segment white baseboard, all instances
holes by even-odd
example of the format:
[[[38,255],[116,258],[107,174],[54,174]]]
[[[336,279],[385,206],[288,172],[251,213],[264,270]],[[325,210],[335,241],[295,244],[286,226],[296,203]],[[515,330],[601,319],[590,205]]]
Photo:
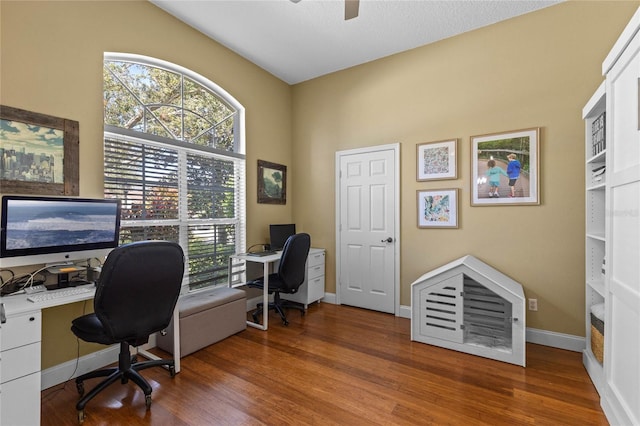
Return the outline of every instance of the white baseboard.
[[[561,333],[532,328],[526,328],[526,341],[528,342],[557,348],[577,352],[583,352],[586,347],[586,339],[583,337]]]
[[[337,303],[337,299],[336,294],[332,293],[325,293],[325,295],[322,301],[330,304],[335,304]]]
[[[399,312],[397,316],[408,319],[411,319],[411,307],[409,306],[404,305],[400,305],[400,308]]]
[[[44,390],[86,373],[118,362],[120,346],[116,344],[107,348],[86,355],[57,365],[41,371],[41,390]],[[146,350],[156,346],[156,334],[150,336],[148,344],[140,346],[140,350]]]
[[[63,363],[41,371],[41,391],[91,371],[101,368],[118,361],[119,345],[115,345],[104,349]]]

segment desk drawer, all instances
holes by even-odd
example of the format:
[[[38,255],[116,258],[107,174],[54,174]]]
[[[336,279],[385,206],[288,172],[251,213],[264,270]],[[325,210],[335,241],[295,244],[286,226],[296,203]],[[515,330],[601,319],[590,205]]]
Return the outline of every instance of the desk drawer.
[[[3,383],[3,395],[4,393],[4,383],[11,381],[18,378],[26,376],[33,373],[39,372],[41,367],[41,344],[38,342],[8,350],[2,351],[1,355],[3,364],[2,375],[0,378],[0,382]]]
[[[308,256],[308,267],[310,268],[325,263],[325,255],[324,251],[318,253],[310,252]]]
[[[41,341],[41,312],[33,312],[25,314],[8,317],[6,323],[2,324],[2,339],[0,349],[3,351]]]
[[[308,295],[307,299],[309,303],[324,298],[325,294],[325,279],[324,275],[308,281]]]
[[[35,373],[25,377],[2,384],[1,402],[2,406],[0,417],[0,424],[8,426],[15,425],[25,425],[36,426],[40,424],[40,399],[41,377],[40,373]]]
[[[325,274],[324,265],[323,263],[322,265],[318,265],[313,267],[309,267],[308,270],[307,275],[307,279],[310,281]]]

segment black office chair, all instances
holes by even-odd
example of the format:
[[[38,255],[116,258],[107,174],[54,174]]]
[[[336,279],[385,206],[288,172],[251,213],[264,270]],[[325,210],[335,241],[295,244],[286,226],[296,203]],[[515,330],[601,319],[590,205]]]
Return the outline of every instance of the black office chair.
[[[281,293],[290,294],[296,293],[301,284],[304,282],[307,258],[310,247],[310,236],[305,233],[299,233],[289,237],[285,243],[279,265],[278,272],[269,275],[268,284],[268,290],[269,294],[274,294],[274,301],[269,303],[267,309],[273,309],[277,311],[281,318],[285,327],[288,323],[284,310],[288,308],[293,308],[301,311],[304,316],[305,310],[303,305],[279,298]],[[264,289],[264,280],[261,278],[247,283],[247,287]],[[257,309],[252,315],[255,322],[259,322],[259,317],[263,310],[263,303],[258,303]]]
[[[121,246],[110,252],[103,266],[101,275],[98,282],[94,302],[94,313],[82,316],[73,320],[71,330],[76,336],[85,341],[109,345],[120,343],[119,366],[90,372],[76,378],[76,385],[81,398],[76,405],[79,422],[84,422],[84,408],[88,402],[100,392],[119,379],[123,385],[130,379],[142,389],[145,395],[147,409],[150,409],[152,388],[146,380],[139,374],[140,370],[155,366],[167,366],[172,378],[175,374],[174,360],[154,360],[139,362],[130,354],[130,346],[136,347],[147,343],[150,335],[163,330],[169,326],[180,292],[184,270],[184,252],[178,244],[166,241],[142,241]],[[107,377],[85,395],[83,381],[98,377]]]

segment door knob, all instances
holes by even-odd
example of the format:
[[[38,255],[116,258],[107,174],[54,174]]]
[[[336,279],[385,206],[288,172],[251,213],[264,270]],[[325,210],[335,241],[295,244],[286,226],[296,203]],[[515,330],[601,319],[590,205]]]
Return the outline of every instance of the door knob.
[[[391,237],[389,237],[385,240],[381,240],[381,242],[385,242],[389,243],[393,242],[393,238]]]

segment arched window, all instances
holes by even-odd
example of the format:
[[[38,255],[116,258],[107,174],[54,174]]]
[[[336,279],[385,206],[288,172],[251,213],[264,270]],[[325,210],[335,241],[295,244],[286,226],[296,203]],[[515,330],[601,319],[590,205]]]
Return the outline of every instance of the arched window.
[[[122,202],[121,243],[152,239],[161,239],[180,242],[188,261],[188,281],[190,289],[227,283],[228,255],[245,250],[245,204],[244,108],[226,92],[206,78],[174,64],[143,56],[107,53],[104,57],[104,193],[106,198],[119,198]]]

